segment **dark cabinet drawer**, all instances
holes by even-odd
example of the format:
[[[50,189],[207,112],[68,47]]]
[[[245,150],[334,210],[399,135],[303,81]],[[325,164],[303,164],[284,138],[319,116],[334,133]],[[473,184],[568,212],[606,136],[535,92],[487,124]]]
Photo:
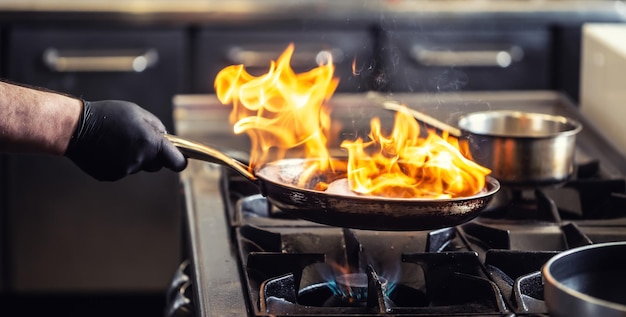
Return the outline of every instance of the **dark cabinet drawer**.
[[[549,29],[527,29],[502,30],[475,30],[425,31],[421,32],[411,31],[402,31],[390,32],[386,34],[389,49],[383,61],[384,74],[391,90],[425,92],[472,90],[514,90],[547,89],[551,86],[550,69],[551,46]]]
[[[179,182],[177,174],[167,170],[152,173],[142,172],[117,182],[97,182],[64,158],[21,155],[7,155],[5,181],[7,217],[10,232],[4,236],[8,237],[11,276],[10,287],[18,291],[151,291],[165,291],[173,269],[180,260],[180,245]],[[18,27],[10,32],[8,74],[13,80],[83,97],[88,100],[121,99],[133,101],[156,114],[172,129],[172,97],[183,88],[186,40],[184,31],[171,29],[67,29]]]
[[[235,30],[221,31],[206,29],[197,34],[197,48],[194,59],[194,91],[201,93],[214,92],[214,79],[218,72],[226,66],[240,64],[245,65],[248,72],[254,75],[264,74],[269,69],[270,61],[278,58],[290,43],[294,43],[295,50],[291,62],[291,67],[297,72],[307,71],[317,66],[320,60],[325,60],[324,56],[331,55],[335,66],[335,75],[340,81],[337,91],[347,92],[354,91],[363,91],[368,89],[369,74],[367,70],[372,63],[372,58],[374,54],[374,40],[372,35],[365,30],[343,31],[275,31],[259,30],[239,31]],[[352,65],[355,61],[357,69],[353,72]],[[360,70],[365,67],[365,71]]]
[[[67,29],[16,27],[10,34],[8,76],[13,80],[79,96],[87,100],[110,99],[123,99],[135,102],[154,113],[165,123],[168,129],[172,129],[171,108],[171,99],[174,94],[179,93],[184,89],[186,42],[185,34],[182,29],[142,29],[118,30],[96,29]]]

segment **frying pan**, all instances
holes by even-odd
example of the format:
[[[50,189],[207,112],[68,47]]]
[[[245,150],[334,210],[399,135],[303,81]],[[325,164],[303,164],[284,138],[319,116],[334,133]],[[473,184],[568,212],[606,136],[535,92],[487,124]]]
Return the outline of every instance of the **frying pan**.
[[[560,317],[565,316],[569,317],[586,316],[626,316],[626,268],[626,242],[607,242],[583,246],[565,251],[551,258],[542,268],[542,274],[544,282],[544,299],[550,315]]]
[[[345,177],[345,173],[328,173],[316,175],[306,185],[297,185],[302,174],[318,160],[291,158],[271,162],[255,168],[254,172],[249,172],[247,166],[217,150],[197,142],[172,135],[164,135],[189,158],[216,163],[229,167],[257,185],[265,197],[276,207],[299,218],[327,225],[357,229],[399,231],[414,230],[428,230],[458,225],[473,219],[486,207],[493,196],[500,188],[499,182],[490,176],[486,177],[486,186],[481,192],[473,196],[449,199],[391,198],[349,195],[330,193],[312,189],[320,181],[330,182]],[[346,162],[341,159],[333,159],[340,165]]]

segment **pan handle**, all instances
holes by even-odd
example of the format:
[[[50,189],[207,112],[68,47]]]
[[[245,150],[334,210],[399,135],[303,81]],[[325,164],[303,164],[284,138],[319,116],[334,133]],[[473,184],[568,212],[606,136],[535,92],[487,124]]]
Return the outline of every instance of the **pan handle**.
[[[169,134],[164,134],[164,137],[171,142],[188,158],[214,163],[229,167],[251,181],[256,182],[257,178],[253,173],[249,171],[246,165],[234,159],[215,149],[200,143]]]

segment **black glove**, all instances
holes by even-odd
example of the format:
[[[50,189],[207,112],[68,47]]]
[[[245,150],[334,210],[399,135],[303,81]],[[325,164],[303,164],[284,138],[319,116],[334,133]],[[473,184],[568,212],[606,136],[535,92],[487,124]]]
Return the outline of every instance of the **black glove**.
[[[174,171],[181,171],[186,167],[187,161],[181,152],[162,135],[167,131],[161,121],[151,113],[131,102],[116,100],[105,100],[92,102],[83,101],[83,112],[66,151],[65,156],[70,159],[85,172],[98,180],[105,181],[114,181],[142,170],[154,172],[166,167]]]

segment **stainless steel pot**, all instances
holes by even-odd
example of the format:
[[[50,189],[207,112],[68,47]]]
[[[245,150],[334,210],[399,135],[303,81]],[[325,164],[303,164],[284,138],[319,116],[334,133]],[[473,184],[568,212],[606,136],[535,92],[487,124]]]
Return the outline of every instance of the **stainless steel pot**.
[[[492,170],[491,176],[499,180],[502,185],[511,188],[520,188],[562,184],[574,174],[575,137],[582,129],[582,124],[570,118],[555,115],[506,110],[495,110],[470,113],[460,117],[456,127],[448,124],[414,109],[407,108],[399,102],[387,99],[378,93],[369,93],[368,97],[382,105],[385,109],[395,111],[406,111],[418,121],[456,137],[468,140],[472,160]]]
[[[544,282],[544,299],[550,316],[564,317],[589,316],[626,316],[626,263],[626,242],[607,242],[580,247],[565,251],[551,258],[542,269],[542,274]]]
[[[458,126],[469,141],[471,155],[474,161],[492,170],[492,176],[499,180],[502,184],[511,187],[532,187],[559,184],[571,177],[574,171],[575,136],[581,131],[582,126],[579,122],[562,116],[516,111],[486,111],[472,113],[462,116],[458,122]]]

